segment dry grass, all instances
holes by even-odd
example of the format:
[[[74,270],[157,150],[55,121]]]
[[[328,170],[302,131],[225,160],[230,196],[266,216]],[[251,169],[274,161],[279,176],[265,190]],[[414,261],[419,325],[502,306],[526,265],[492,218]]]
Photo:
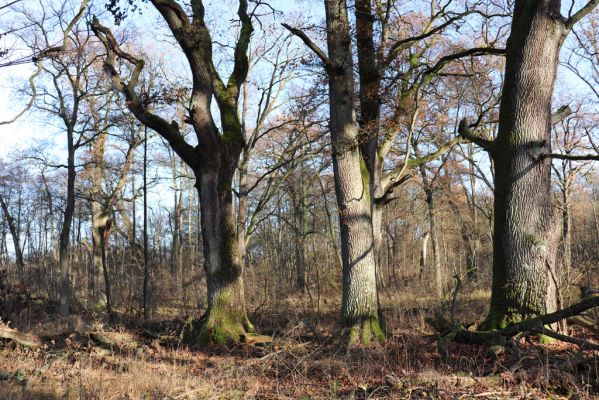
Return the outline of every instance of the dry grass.
[[[576,346],[555,343],[548,345],[525,342],[497,357],[490,355],[484,347],[450,344],[448,357],[442,361],[438,353],[436,339],[425,323],[424,317],[442,304],[415,294],[403,293],[383,298],[390,337],[384,346],[343,350],[336,343],[336,304],[327,304],[317,316],[308,301],[297,297],[261,309],[253,315],[261,331],[274,335],[274,342],[266,347],[242,346],[228,349],[216,348],[194,351],[180,347],[177,341],[177,323],[167,321],[146,326],[103,326],[97,321],[47,319],[31,326],[36,333],[47,336],[47,348],[36,351],[26,350],[6,341],[0,345],[0,371],[13,374],[0,381],[0,398],[5,399],[369,399],[433,399],[592,398],[598,391],[597,363],[579,363],[584,358],[593,357],[592,353],[580,351]],[[472,289],[460,298],[456,312],[461,321],[477,321],[484,314],[488,293]],[[87,334],[91,331],[125,331],[120,336],[142,344],[116,346],[110,351],[102,347]],[[163,335],[157,339],[147,334],[148,330]],[[400,309],[392,304],[403,304]]]

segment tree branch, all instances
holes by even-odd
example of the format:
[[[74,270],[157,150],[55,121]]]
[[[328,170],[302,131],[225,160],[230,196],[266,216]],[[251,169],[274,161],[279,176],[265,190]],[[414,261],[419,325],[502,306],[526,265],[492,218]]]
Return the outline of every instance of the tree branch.
[[[564,105],[559,108],[556,112],[552,114],[551,119],[551,124],[554,125],[560,122],[569,115],[573,113],[573,112],[569,106],[570,105]]]
[[[294,35],[300,38],[320,59],[323,63],[327,71],[332,70],[333,66],[331,62],[327,56],[320,47],[313,42],[304,32],[285,23],[282,23],[282,26],[288,30]]]
[[[491,54],[492,55],[504,55],[506,50],[501,48],[485,47],[479,48],[473,48],[465,50],[452,54],[441,57],[434,66],[430,67],[425,73],[424,75],[426,75],[439,72],[446,64],[464,57],[473,56],[478,56]]]
[[[510,325],[503,329],[495,331],[471,331],[465,328],[459,327],[439,316],[435,320],[429,319],[427,322],[433,326],[439,333],[445,336],[449,335],[457,342],[490,345],[501,343],[503,338],[511,338],[522,332],[528,332],[533,331],[547,333],[543,326],[553,324],[567,318],[574,316],[579,315],[585,311],[599,306],[599,296],[591,296],[569,307],[550,313],[527,319],[519,323]]]
[[[589,2],[573,15],[567,19],[565,23],[566,33],[570,31],[577,22],[593,11],[593,9],[599,5],[599,0],[590,0]]]
[[[482,148],[487,151],[492,151],[494,143],[494,141],[484,138],[474,133],[470,128],[466,119],[464,117],[460,122],[458,129],[460,136],[465,139],[476,144]]]
[[[599,154],[582,154],[578,155],[574,154],[547,153],[541,155],[542,158],[548,158],[565,160],[582,161],[586,161],[599,160]]]
[[[94,17],[91,26],[94,33],[102,43],[106,50],[106,58],[104,64],[104,70],[110,78],[115,88],[125,96],[127,108],[132,112],[139,121],[165,138],[182,160],[193,169],[196,168],[199,160],[195,152],[195,148],[185,141],[176,122],[169,123],[158,115],[151,113],[143,103],[135,91],[135,86],[144,66],[144,61],[124,51],[120,48],[111,31],[107,28],[101,25],[96,17]],[[115,68],[115,56],[128,61],[135,66],[129,82],[125,82]]]

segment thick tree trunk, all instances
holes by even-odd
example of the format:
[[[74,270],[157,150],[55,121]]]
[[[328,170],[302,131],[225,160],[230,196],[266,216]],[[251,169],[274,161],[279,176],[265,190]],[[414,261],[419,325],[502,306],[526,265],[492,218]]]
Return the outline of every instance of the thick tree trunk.
[[[193,79],[188,120],[194,128],[198,142],[195,147],[186,142],[177,122],[169,122],[150,112],[133,89],[145,62],[130,55],[126,56],[127,60],[135,64],[135,70],[128,84],[124,85],[114,65],[115,55],[124,55],[110,31],[94,19],[91,26],[107,50],[105,69],[119,91],[125,95],[128,109],[147,127],[153,129],[166,139],[177,154],[194,172],[201,205],[202,237],[207,284],[208,308],[204,316],[185,333],[187,340],[199,344],[236,342],[243,339],[245,334],[255,331],[247,319],[242,278],[242,267],[234,223],[232,193],[233,175],[245,142],[243,128],[238,115],[238,104],[241,86],[246,79],[249,67],[247,54],[253,29],[246,0],[240,0],[238,11],[241,26],[235,47],[233,70],[226,83],[222,80],[212,60],[212,39],[204,20],[204,7],[202,2],[193,2],[191,9],[194,18],[189,18],[186,11],[174,2],[152,2],[165,20],[187,59]],[[218,104],[222,134],[218,130],[211,113],[211,103],[213,96]]]
[[[373,338],[382,340],[383,336],[378,319],[378,307],[374,245],[371,215],[371,183],[370,174],[359,148],[358,129],[353,101],[354,93],[350,30],[346,2],[342,0],[326,0],[327,40],[330,65],[328,72],[329,82],[330,126],[332,146],[335,187],[339,213],[343,271],[343,288],[341,316],[343,325],[348,329],[349,345],[358,343],[369,344]]]
[[[239,253],[234,223],[232,193],[230,189],[232,182],[232,174],[228,172],[221,173],[206,171],[199,173],[197,185],[201,203],[202,234],[205,262],[204,264],[207,282],[208,308],[197,327],[193,339],[198,345],[204,345],[209,343],[222,344],[243,340],[246,334],[254,332],[254,328],[247,318],[242,275],[243,270]]]
[[[546,0],[533,1],[516,1],[511,32],[506,49],[506,68],[500,110],[498,135],[492,150],[495,172],[494,226],[493,239],[493,281],[490,311],[483,327],[490,328],[500,327],[529,315],[536,315],[556,311],[558,304],[555,265],[557,242],[560,232],[556,227],[551,189],[550,168],[551,159],[539,157],[539,154],[550,152],[551,101],[558,62],[559,50],[563,40],[564,26],[559,14],[559,2]]]
[[[382,246],[382,220],[384,208],[384,204],[377,204],[376,198],[382,195],[383,158],[377,157],[377,150],[380,127],[380,116],[381,102],[380,97],[381,75],[377,57],[377,50],[374,43],[375,31],[374,27],[375,17],[373,13],[371,0],[357,0],[355,4],[356,36],[359,83],[359,93],[360,115],[359,120],[361,144],[360,150],[369,174],[369,195],[371,203],[371,212],[374,246],[374,253],[375,269],[378,288],[384,288],[384,282],[382,278],[383,255]]]

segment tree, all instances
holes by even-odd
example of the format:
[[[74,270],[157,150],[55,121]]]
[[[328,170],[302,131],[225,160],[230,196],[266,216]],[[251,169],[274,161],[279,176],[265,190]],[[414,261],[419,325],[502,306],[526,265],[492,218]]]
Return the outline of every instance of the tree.
[[[343,284],[341,318],[343,326],[347,329],[348,342],[351,346],[358,343],[369,344],[373,339],[382,340],[385,336],[380,327],[371,209],[371,185],[366,163],[359,146],[360,142],[356,111],[353,103],[354,93],[353,61],[351,44],[350,27],[346,1],[342,0],[325,0],[326,25],[328,52],[328,56],[302,32],[296,29],[286,26],[292,32],[301,38],[314,51],[324,64],[329,82],[329,118],[336,194],[339,213],[343,275]]]
[[[77,25],[88,5],[88,1],[84,0],[74,12],[72,19],[64,20],[66,10],[55,10],[53,15],[44,15],[39,22],[34,15],[28,12],[23,12],[23,16],[37,28],[36,36],[27,43],[34,53],[51,48],[53,54],[48,61],[39,67],[48,81],[38,88],[41,92],[37,98],[32,97],[33,107],[60,121],[67,140],[67,164],[61,166],[67,169],[66,202],[59,238],[60,298],[60,313],[68,316],[72,295],[72,289],[69,276],[70,272],[68,254],[72,222],[75,209],[76,151],[94,139],[86,136],[86,118],[81,112],[84,99],[95,94],[100,82],[89,73],[96,58],[92,46],[88,47],[91,37],[77,30]],[[62,46],[52,48],[52,42],[57,34],[61,38]],[[51,26],[52,19],[59,21],[57,28]],[[66,54],[60,53],[67,50]]]
[[[204,18],[204,6],[201,0],[194,0],[191,4],[192,18],[188,17],[184,9],[173,0],[153,0],[152,4],[162,16],[186,57],[194,80],[188,109],[189,115],[185,122],[191,124],[196,134],[198,144],[194,146],[185,141],[178,123],[174,121],[169,122],[149,110],[141,94],[137,92],[136,86],[145,62],[126,52],[120,47],[109,29],[102,26],[95,17],[91,27],[106,48],[105,71],[118,91],[123,94],[128,108],[142,124],[155,131],[165,139],[177,154],[192,170],[196,178],[196,185],[201,201],[202,236],[204,249],[204,266],[207,280],[208,310],[188,334],[188,339],[198,344],[236,342],[255,331],[247,316],[242,275],[243,266],[239,256],[233,211],[232,191],[234,174],[244,145],[244,136],[238,112],[239,98],[242,85],[248,74],[248,60],[247,53],[253,29],[247,1],[240,0],[237,14],[241,22],[239,35],[235,45],[233,70],[226,84],[221,78],[213,62],[212,39]],[[128,81],[121,77],[116,66],[117,60],[131,65],[133,70]],[[213,95],[216,100],[220,116],[221,133],[214,121],[211,111],[211,104]]]
[[[503,54],[503,49],[494,47],[499,38],[493,38],[488,33],[484,38],[484,45],[469,48],[439,39],[444,35],[461,34],[459,30],[468,16],[480,17],[483,22],[497,17],[501,18],[505,15],[501,10],[493,12],[484,9],[482,3],[476,1],[462,5],[452,1],[442,4],[431,3],[429,13],[415,11],[408,7],[404,16],[399,2],[390,1],[385,3],[368,0],[355,0],[355,32],[359,88],[358,92],[359,129],[358,140],[369,181],[369,195],[374,242],[375,262],[379,267],[382,263],[383,215],[386,205],[394,201],[397,188],[407,181],[410,169],[434,160],[453,148],[462,139],[453,138],[430,154],[425,153],[416,158],[411,157],[410,140],[399,136],[400,131],[407,132],[408,139],[421,118],[421,91],[440,78],[453,75],[474,76],[485,72],[463,66],[454,72],[449,67],[465,59],[470,59],[470,65],[476,65],[474,58],[488,54]],[[393,156],[401,140],[405,142],[403,159]],[[297,29],[285,26],[307,43],[308,37]]]
[[[21,166],[17,165],[10,172],[6,170],[6,166],[3,166],[3,173],[0,177],[0,208],[7,223],[13,244],[15,256],[15,261],[19,280],[21,284],[25,284],[25,279],[23,253],[23,249],[21,243],[21,236],[22,232],[21,215],[25,213],[23,209],[23,183],[27,181],[27,172]],[[11,203],[16,203],[16,207],[11,207]]]
[[[106,147],[109,132],[114,124],[114,112],[111,106],[114,100],[111,92],[102,97],[86,99],[87,108],[91,116],[90,129],[96,138],[90,144],[91,161],[88,172],[90,183],[90,190],[89,194],[91,206],[92,250],[93,272],[92,279],[98,271],[103,271],[106,300],[107,313],[112,318],[113,309],[110,279],[106,256],[107,248],[113,222],[114,209],[117,202],[122,198],[124,187],[133,163],[134,151],[141,141],[141,128],[130,119],[121,122],[121,127],[125,132],[127,144],[123,161],[116,166],[111,165],[106,158]],[[117,170],[114,184],[110,181],[109,172]]]
[[[498,137],[492,140],[473,133],[464,119],[460,124],[460,133],[490,152],[495,170],[494,225],[493,238],[493,278],[490,310],[482,328],[498,328],[527,316],[552,312],[560,307],[558,293],[555,264],[559,226],[556,222],[551,189],[551,102],[561,46],[574,25],[597,5],[598,0],[592,0],[567,19],[560,15],[561,1],[537,0],[533,1],[515,0],[511,31],[506,48],[506,66],[500,106]]]

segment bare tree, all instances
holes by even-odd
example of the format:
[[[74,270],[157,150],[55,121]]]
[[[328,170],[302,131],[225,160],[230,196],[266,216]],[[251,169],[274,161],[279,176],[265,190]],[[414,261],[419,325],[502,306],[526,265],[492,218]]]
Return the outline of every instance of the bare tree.
[[[176,121],[169,122],[150,111],[135,87],[144,66],[144,61],[124,51],[118,44],[111,32],[95,19],[91,26],[106,48],[105,70],[117,90],[123,94],[128,108],[141,123],[154,130],[166,140],[181,159],[192,169],[197,181],[196,185],[201,201],[202,234],[208,291],[208,310],[189,335],[192,341],[201,344],[243,340],[246,335],[255,331],[247,317],[242,275],[243,269],[239,254],[233,213],[234,209],[232,196],[233,178],[245,140],[238,112],[240,92],[248,72],[248,60],[247,53],[253,29],[247,1],[239,1],[238,15],[241,25],[238,38],[235,45],[233,70],[227,82],[223,81],[213,62],[212,39],[204,18],[205,13],[202,1],[196,0],[191,3],[192,18],[188,17],[183,7],[173,0],[155,0],[151,3],[160,12],[188,60],[193,79],[193,84],[186,122],[191,124],[196,134],[198,143],[196,147],[186,142]],[[117,61],[133,65],[133,71],[126,81],[119,73],[116,65]],[[211,111],[211,102],[214,95],[219,110],[222,133],[216,126]]]

